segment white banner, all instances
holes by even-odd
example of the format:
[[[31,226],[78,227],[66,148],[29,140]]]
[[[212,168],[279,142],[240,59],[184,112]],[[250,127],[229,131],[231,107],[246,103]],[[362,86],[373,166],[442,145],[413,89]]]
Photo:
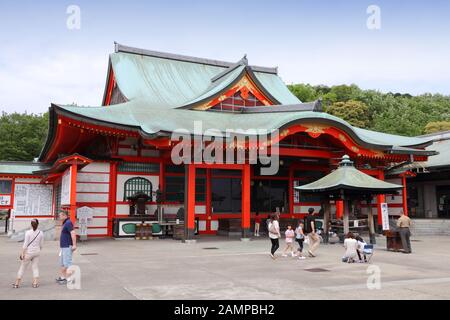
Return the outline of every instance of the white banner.
[[[70,205],[71,184],[71,170],[72,166],[65,171],[65,172],[62,178],[61,187],[61,205]]]
[[[389,221],[388,204],[386,203],[381,203],[382,222],[382,225],[383,231],[391,229],[389,227]]]

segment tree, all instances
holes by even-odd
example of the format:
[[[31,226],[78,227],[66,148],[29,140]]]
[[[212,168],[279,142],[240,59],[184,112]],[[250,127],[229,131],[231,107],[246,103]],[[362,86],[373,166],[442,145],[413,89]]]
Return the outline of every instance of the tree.
[[[326,112],[330,114],[334,115],[350,123],[351,125],[362,128],[368,128],[370,121],[368,115],[368,111],[369,109],[367,105],[359,101],[350,100],[345,102],[337,102],[326,108]]]
[[[0,118],[0,161],[30,161],[39,155],[45,141],[48,129],[48,113],[39,115],[26,113],[22,114],[16,113],[8,114],[3,112]]]
[[[310,102],[315,100],[319,98],[319,97],[315,89],[315,88],[308,84],[296,84],[294,85],[289,85],[288,87],[293,94],[300,100],[303,102]]]
[[[450,122],[448,121],[436,121],[434,122],[430,122],[425,126],[424,133],[428,134],[433,133],[444,131],[449,131],[450,129]]]

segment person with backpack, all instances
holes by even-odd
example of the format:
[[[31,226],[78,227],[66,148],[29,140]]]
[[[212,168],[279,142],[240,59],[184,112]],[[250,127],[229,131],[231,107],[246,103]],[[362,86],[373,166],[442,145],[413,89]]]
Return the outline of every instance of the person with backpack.
[[[281,236],[279,224],[278,220],[279,218],[278,214],[274,213],[273,213],[270,218],[268,222],[268,227],[269,237],[271,241],[271,251],[270,255],[272,259],[276,259],[275,254],[279,247],[279,238],[281,238]]]
[[[40,252],[42,250],[44,239],[44,235],[42,231],[38,230],[39,223],[38,219],[31,219],[31,229],[26,232],[21,254],[20,253],[19,259],[21,260],[21,264],[19,269],[15,283],[13,284],[13,288],[19,288],[24,273],[30,263],[31,263],[32,270],[33,274],[32,287],[36,289],[39,285],[38,283],[39,277],[39,266],[38,268]]]
[[[309,248],[308,253],[310,257],[316,257],[315,252],[320,244],[320,239],[317,233],[315,222],[314,210],[313,208],[309,208],[308,210],[308,214],[305,218],[305,229],[304,231],[308,238],[308,240]]]
[[[298,252],[298,256],[300,260],[304,260],[306,258],[302,255],[304,244],[304,239],[305,235],[303,230],[304,228],[304,224],[301,222],[299,222],[298,227],[295,229],[296,241],[299,245]]]

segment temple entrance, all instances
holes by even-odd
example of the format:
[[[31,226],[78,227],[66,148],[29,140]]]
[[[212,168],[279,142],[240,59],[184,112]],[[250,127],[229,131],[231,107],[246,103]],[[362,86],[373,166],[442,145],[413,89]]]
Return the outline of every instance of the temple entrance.
[[[441,218],[450,218],[450,186],[437,186],[436,189],[437,203],[437,207],[438,217]]]

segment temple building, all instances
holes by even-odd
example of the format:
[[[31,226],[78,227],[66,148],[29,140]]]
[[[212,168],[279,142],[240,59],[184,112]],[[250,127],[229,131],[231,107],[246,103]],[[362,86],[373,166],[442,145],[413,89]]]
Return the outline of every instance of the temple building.
[[[291,93],[274,68],[249,65],[246,57],[235,63],[151,51],[115,44],[115,52],[110,55],[105,89],[101,106],[84,106],[51,104],[49,111],[49,130],[46,142],[37,160],[33,162],[0,162],[0,210],[9,210],[14,231],[26,228],[32,216],[44,220],[54,220],[61,209],[69,210],[72,221],[77,221],[77,212],[83,208],[91,211],[87,226],[87,236],[92,237],[128,236],[127,225],[134,221],[166,221],[183,220],[187,239],[196,234],[214,234],[237,227],[229,221],[238,221],[237,231],[247,236],[256,213],[263,217],[272,212],[280,212],[282,220],[302,218],[310,207],[321,210],[320,199],[313,195],[303,195],[293,188],[315,181],[336,169],[342,157],[348,154],[357,169],[376,178],[403,185],[403,191],[394,195],[377,195],[371,205],[378,224],[382,225],[381,204],[388,203],[390,215],[395,216],[402,210],[407,211],[407,181],[412,174],[408,169],[398,170],[403,164],[427,161],[436,152],[431,148],[432,138],[404,137],[361,129],[322,111],[321,101],[303,102]],[[182,163],[173,162],[173,151],[182,141],[173,141],[173,134],[181,131],[195,143],[200,123],[203,133],[209,130],[227,138],[231,132],[247,132],[263,129],[271,135],[267,141],[245,139],[243,144],[226,138],[220,144],[222,151],[235,155],[244,154],[244,161],[212,162],[207,159]],[[277,156],[278,170],[274,175],[263,175],[261,170],[269,165],[260,161],[249,161],[254,150]],[[333,214],[340,216],[340,201],[336,200],[332,207]],[[206,147],[221,140],[200,141]],[[216,159],[220,151],[215,150]]]

